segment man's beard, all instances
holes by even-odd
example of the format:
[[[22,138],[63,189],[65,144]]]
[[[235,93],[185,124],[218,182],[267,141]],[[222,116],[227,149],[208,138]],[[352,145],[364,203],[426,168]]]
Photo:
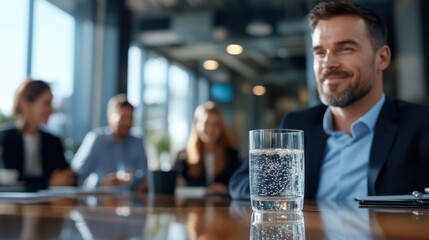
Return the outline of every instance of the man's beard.
[[[374,85],[374,79],[368,79],[366,83],[358,82],[356,86],[353,85],[353,82],[349,84],[345,90],[341,92],[336,92],[336,89],[331,89],[330,93],[325,93],[322,84],[318,86],[319,97],[323,104],[330,106],[337,107],[346,107],[354,103],[362,98],[369,93]],[[324,79],[328,78],[331,74],[337,75],[341,75],[351,77],[352,75],[344,71],[338,70],[333,70],[334,71],[324,73],[320,77],[320,79]],[[370,74],[367,76],[372,76],[375,74]]]
[[[342,92],[331,94],[324,94],[323,91],[323,86],[320,86],[318,90],[319,92],[319,96],[323,104],[330,106],[339,107],[345,107],[350,105],[364,97],[372,89],[373,85],[373,81],[368,81],[365,85],[361,86],[359,86],[356,88],[352,85],[347,86],[347,88]]]

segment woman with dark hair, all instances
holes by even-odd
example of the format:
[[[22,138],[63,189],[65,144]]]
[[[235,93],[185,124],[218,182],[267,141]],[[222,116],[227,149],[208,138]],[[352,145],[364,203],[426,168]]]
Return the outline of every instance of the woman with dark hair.
[[[234,171],[239,167],[239,159],[237,150],[230,134],[223,119],[222,113],[217,105],[212,102],[206,102],[197,107],[195,111],[193,126],[189,138],[186,149],[180,152],[175,163],[175,168],[179,177],[179,185],[196,186],[207,186],[207,193],[227,193],[229,179]]]
[[[49,186],[66,186],[75,184],[75,176],[65,159],[63,146],[59,138],[45,131],[41,130],[41,126],[47,123],[50,116],[54,110],[51,104],[53,96],[50,87],[46,82],[39,80],[26,80],[17,89],[15,95],[13,109],[13,114],[15,118],[15,125],[9,126],[2,126],[0,129],[0,145],[3,149],[2,153],[3,167],[9,169],[16,169],[19,173],[19,180],[25,182],[28,191],[47,188]]]

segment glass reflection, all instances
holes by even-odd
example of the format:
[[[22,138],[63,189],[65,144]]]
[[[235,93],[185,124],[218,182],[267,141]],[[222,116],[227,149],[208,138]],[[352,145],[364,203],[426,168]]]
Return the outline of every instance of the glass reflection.
[[[250,232],[250,240],[258,240],[262,239],[267,240],[283,239],[288,240],[305,240],[305,232],[304,217],[302,212],[292,213],[269,213],[253,212],[252,216]]]
[[[142,199],[124,195],[108,195],[99,197],[89,196],[81,202],[82,204],[71,212],[70,218],[74,223],[75,227],[80,235],[78,239],[90,240],[95,239],[142,239],[145,235],[145,227],[147,219],[147,214],[142,208],[147,205]]]

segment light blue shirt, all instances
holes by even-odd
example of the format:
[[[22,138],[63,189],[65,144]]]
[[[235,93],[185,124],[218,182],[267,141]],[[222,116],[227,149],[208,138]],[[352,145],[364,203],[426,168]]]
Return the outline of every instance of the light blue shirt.
[[[374,134],[374,128],[385,99],[384,93],[381,98],[370,110],[351,125],[351,136],[344,132],[333,130],[333,116],[330,108],[327,108],[323,120],[323,128],[328,137],[324,158],[321,168],[319,185],[316,199],[353,199],[357,197],[368,195],[368,168],[369,156]]]
[[[121,169],[133,172],[133,186],[142,180],[146,178],[147,172],[147,159],[142,139],[129,135],[121,142],[116,141],[113,136],[109,127],[94,129],[86,135],[78,151],[72,161],[71,165],[74,171],[78,174],[79,182],[82,185],[86,187],[94,187],[99,186],[101,182],[108,173],[116,173]]]

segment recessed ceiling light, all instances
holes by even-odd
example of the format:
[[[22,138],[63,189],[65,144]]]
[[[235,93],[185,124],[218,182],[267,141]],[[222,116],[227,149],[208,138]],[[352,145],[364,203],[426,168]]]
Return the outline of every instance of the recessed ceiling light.
[[[209,70],[216,70],[219,66],[219,65],[218,61],[214,60],[207,60],[203,62],[203,65],[204,69]]]
[[[264,86],[258,85],[256,86],[254,86],[252,91],[254,95],[259,96],[263,96],[266,92],[266,88]]]
[[[241,45],[237,44],[229,44],[226,48],[227,53],[231,55],[238,55],[242,53],[243,51],[243,47]]]

